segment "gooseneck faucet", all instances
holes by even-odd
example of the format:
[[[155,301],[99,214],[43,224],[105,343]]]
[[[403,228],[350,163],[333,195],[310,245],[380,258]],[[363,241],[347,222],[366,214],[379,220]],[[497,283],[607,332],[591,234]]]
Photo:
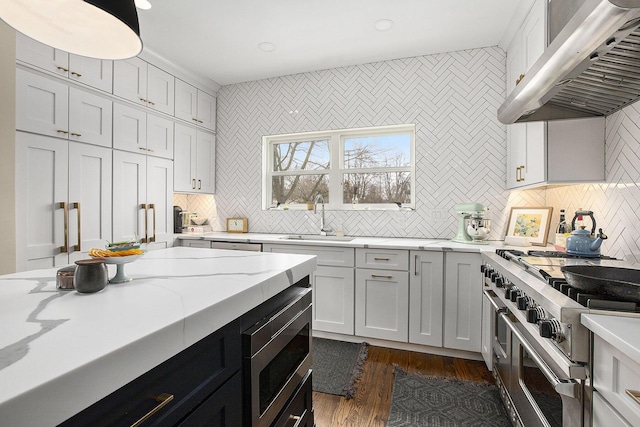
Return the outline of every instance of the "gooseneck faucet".
[[[317,212],[317,205],[320,200],[321,206],[320,229],[320,235],[325,236],[326,236],[328,231],[332,231],[329,229],[325,229],[325,218],[324,199],[321,193],[318,193],[314,200],[314,214],[318,213]]]

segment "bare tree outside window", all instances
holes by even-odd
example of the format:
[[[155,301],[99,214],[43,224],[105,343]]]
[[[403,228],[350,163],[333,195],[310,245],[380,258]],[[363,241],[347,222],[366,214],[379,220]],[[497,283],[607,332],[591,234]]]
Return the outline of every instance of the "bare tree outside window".
[[[301,205],[312,201],[319,193],[334,208],[354,203],[383,206],[396,203],[412,204],[414,160],[413,155],[413,142],[415,130],[413,125],[398,125],[386,127],[322,132],[302,134],[298,140],[295,135],[264,137],[265,149],[269,149],[267,177],[270,187],[270,205]]]

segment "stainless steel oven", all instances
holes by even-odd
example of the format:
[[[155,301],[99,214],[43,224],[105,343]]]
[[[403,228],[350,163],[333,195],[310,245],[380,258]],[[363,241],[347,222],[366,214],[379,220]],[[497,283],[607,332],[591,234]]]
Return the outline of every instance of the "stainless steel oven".
[[[258,322],[243,332],[244,347],[245,391],[250,403],[246,424],[256,427],[271,426],[281,412],[290,401],[298,388],[310,374],[311,366],[311,288],[300,288],[297,295],[282,308]]]

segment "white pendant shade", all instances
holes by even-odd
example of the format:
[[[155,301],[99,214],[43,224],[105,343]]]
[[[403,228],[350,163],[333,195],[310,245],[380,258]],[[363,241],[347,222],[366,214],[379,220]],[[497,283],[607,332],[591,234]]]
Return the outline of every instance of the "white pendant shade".
[[[3,0],[0,9],[0,18],[16,30],[34,39],[51,46],[75,54],[90,57],[106,59],[123,59],[135,56],[142,51],[142,42],[139,36],[138,19],[133,0],[92,0],[88,1],[78,0]]]

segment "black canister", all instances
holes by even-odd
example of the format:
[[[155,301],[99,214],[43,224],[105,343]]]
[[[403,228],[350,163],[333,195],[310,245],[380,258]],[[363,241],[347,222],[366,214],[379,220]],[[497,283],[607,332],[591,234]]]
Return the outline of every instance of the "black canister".
[[[92,293],[97,292],[105,288],[108,282],[108,271],[106,265],[102,259],[86,259],[76,261],[75,264],[77,265],[74,276],[74,285],[77,292],[84,293]]]

